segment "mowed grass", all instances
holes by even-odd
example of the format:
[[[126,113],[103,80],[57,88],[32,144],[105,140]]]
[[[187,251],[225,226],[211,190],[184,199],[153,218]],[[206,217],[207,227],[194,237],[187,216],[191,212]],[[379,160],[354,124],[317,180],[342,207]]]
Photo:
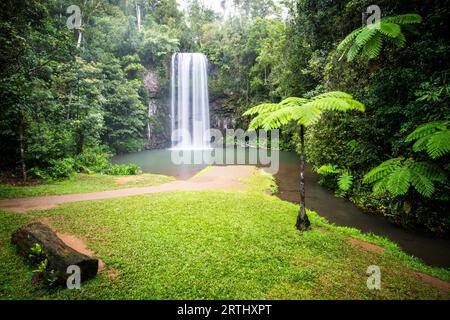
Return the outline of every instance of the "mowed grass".
[[[311,231],[300,233],[294,229],[297,206],[263,194],[222,192],[176,192],[70,204],[53,209],[23,214],[0,212],[0,298],[5,299],[450,299],[449,292],[436,288],[412,275],[411,269],[429,273],[450,280],[450,270],[429,268],[400,251],[396,245],[384,239],[362,234],[356,230],[329,225],[315,213],[310,212],[313,227]],[[107,265],[107,269],[92,280],[84,283],[81,290],[36,290],[31,285],[31,270],[17,254],[10,242],[11,233],[26,222],[43,219],[58,231],[76,235],[87,243]],[[382,273],[381,290],[369,290],[366,285],[367,277],[366,270],[369,265],[379,265]],[[349,242],[351,236],[382,245],[385,249],[383,254],[371,252]]]
[[[47,183],[34,186],[16,186],[4,184],[0,184],[0,198],[18,198],[51,195],[58,195],[76,193],[86,193],[137,187],[155,186],[175,180],[175,178],[161,175],[149,174],[145,174],[133,176],[113,176],[97,174],[88,175],[86,174],[78,174],[72,179],[51,183]],[[127,179],[123,182],[117,182],[121,179]]]

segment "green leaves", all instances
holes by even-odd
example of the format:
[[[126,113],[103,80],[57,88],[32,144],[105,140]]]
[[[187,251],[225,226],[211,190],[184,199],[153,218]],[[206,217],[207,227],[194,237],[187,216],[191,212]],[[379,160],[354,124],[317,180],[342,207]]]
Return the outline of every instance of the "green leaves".
[[[364,182],[374,184],[373,189],[374,193],[383,193],[387,191],[397,196],[406,194],[411,186],[418,192],[425,197],[430,198],[435,191],[434,182],[445,183],[447,176],[445,172],[441,167],[429,162],[421,162],[410,159],[406,160],[403,158],[394,158],[383,163],[366,174],[364,178]],[[405,141],[408,142],[416,141],[413,147],[414,152],[426,150],[428,154],[431,158],[436,159],[450,152],[450,121],[437,121],[421,125],[408,136]]]
[[[383,44],[383,36],[379,33],[377,33],[363,48],[361,53],[370,59],[374,59],[380,55]],[[403,38],[404,40],[404,35]]]
[[[444,182],[446,178],[445,172],[438,167],[426,162],[417,162],[410,159],[398,158],[394,158],[383,163],[366,174],[363,181],[366,183],[370,183],[374,184],[373,188],[373,192],[377,194],[388,192],[396,196],[405,195],[411,186],[419,193],[424,196],[430,198],[435,191],[434,182]]]
[[[397,46],[397,47],[402,48],[406,45],[406,38],[403,32],[403,29],[410,30],[412,25],[417,24],[422,22],[422,18],[416,14],[407,14],[384,18],[377,24],[358,28],[352,32],[338,45],[337,50],[347,56],[347,61],[350,62],[360,55],[370,60],[378,57],[381,52],[384,40],[389,40]]]
[[[316,170],[317,173],[323,175],[331,174],[335,174],[339,172],[338,168],[334,165],[330,164],[327,164],[320,167],[320,168]]]
[[[421,125],[407,137],[406,142],[416,141],[412,148],[416,152],[426,150],[428,154],[431,158],[436,159],[441,157],[450,152],[450,121],[436,121]]]
[[[383,22],[383,20],[380,24],[379,31],[386,36],[391,38],[395,38],[398,37],[401,32],[401,29],[399,25],[397,24],[392,23],[388,22]],[[378,29],[372,28],[373,30],[377,30]]]
[[[310,99],[294,97],[287,98],[278,104],[267,103],[258,105],[247,110],[243,116],[255,116],[249,125],[249,129],[254,130],[258,128],[262,128],[268,130],[282,127],[292,121],[304,126],[311,126],[319,121],[324,111],[335,111],[344,112],[352,110],[364,111],[365,108],[363,104],[353,99],[351,95],[344,92],[336,91],[321,94]]]
[[[405,167],[399,167],[390,174],[387,178],[387,182],[386,186],[388,191],[395,195],[402,195],[406,194],[409,188],[410,181],[411,175],[409,168]]]
[[[421,16],[417,14],[409,13],[410,14],[405,14],[389,17],[387,17],[383,19],[384,21],[401,25],[416,24],[418,24],[422,22],[422,18]]]
[[[344,172],[338,179],[338,185],[341,191],[348,191],[351,187],[353,184],[353,176],[346,172]]]
[[[349,190],[353,184],[353,176],[347,170],[343,169],[339,169],[336,165],[330,164],[326,164],[317,169],[316,172],[321,175],[332,175],[339,174],[337,181],[338,186],[340,190],[345,192]]]

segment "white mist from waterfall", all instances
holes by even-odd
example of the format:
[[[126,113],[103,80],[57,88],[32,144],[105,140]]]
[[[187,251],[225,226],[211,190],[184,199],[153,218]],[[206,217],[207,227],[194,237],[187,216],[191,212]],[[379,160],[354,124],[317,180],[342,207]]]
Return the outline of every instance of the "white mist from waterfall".
[[[209,133],[210,125],[210,119],[208,89],[208,77],[207,70],[208,64],[207,57],[200,53],[180,53],[172,55],[171,95],[172,146],[172,148],[177,149],[193,150],[200,149],[210,149],[210,137]]]

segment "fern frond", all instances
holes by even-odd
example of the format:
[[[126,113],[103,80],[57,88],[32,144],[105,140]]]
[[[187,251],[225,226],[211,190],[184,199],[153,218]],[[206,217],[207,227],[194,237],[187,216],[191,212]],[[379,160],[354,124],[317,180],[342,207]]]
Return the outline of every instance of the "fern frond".
[[[268,115],[268,113],[263,113],[258,115],[252,119],[249,125],[249,130],[255,130],[260,128],[263,127],[264,122],[266,119]]]
[[[393,172],[400,168],[403,158],[394,158],[384,162],[377,167],[374,168],[365,175],[363,181],[366,183],[373,183],[386,177],[392,173]]]
[[[353,99],[353,96],[347,93],[340,91],[330,91],[332,92],[328,92],[321,94],[320,94],[312,98],[311,100],[316,100],[326,98],[334,98],[349,99]]]
[[[296,124],[307,126],[305,127],[310,126],[315,124],[320,120],[322,113],[322,111],[315,105],[311,105],[312,101],[300,107],[297,107],[293,108],[292,113],[292,119],[298,123]]]
[[[335,174],[339,172],[336,166],[331,164],[325,164],[327,165],[323,165],[318,169],[316,171],[317,173],[322,175]]]
[[[380,21],[380,27],[378,30],[386,36],[392,38],[396,38],[401,33],[401,29],[399,25],[394,23]]]
[[[363,54],[370,59],[373,59],[377,57],[381,52],[382,47],[383,43],[383,38],[381,33],[377,32],[377,34],[373,37],[368,42],[364,47],[362,51],[362,55]]]
[[[450,126],[450,122],[448,121],[436,121],[427,123],[421,125],[416,129],[409,135],[408,136],[405,141],[410,142],[416,140],[434,133],[438,131],[442,131],[447,129],[448,126]]]
[[[355,42],[350,48],[347,53],[347,61],[350,62],[354,60],[361,50],[361,47]]]
[[[308,102],[308,99],[295,97],[289,97],[280,102],[280,105],[285,106],[300,106]]]
[[[450,121],[434,121],[436,122],[427,123],[420,126],[407,137],[405,141],[408,142],[412,141],[417,140],[413,146],[413,150],[416,152],[426,150],[430,157],[436,159],[450,152]]]
[[[400,48],[404,48],[406,44],[406,38],[403,32],[402,33],[401,31],[397,37],[392,39],[392,40],[396,46]]]
[[[304,107],[312,107],[316,108],[320,110],[343,111],[347,111],[351,109],[352,109],[352,107],[345,99],[335,98],[323,98],[321,99],[313,100],[304,105]]]
[[[278,104],[270,103],[264,103],[251,108],[246,111],[243,115],[246,116],[251,116],[260,113],[265,113],[272,112],[281,108],[282,107]]]
[[[382,19],[382,21],[392,23],[403,25],[412,24],[418,24],[422,22],[422,18],[420,15],[412,13],[408,13],[410,14],[405,14],[389,17]]]
[[[342,42],[338,45],[337,50],[339,51],[343,51],[347,49],[348,49],[353,41],[362,31],[364,27],[359,27],[361,28],[356,29],[346,36]]]
[[[415,172],[416,172],[421,175],[425,176],[432,181],[445,182],[447,177],[447,176],[444,170],[438,166],[434,164],[427,162],[426,162],[409,161],[406,165],[410,168],[410,171]]]
[[[365,46],[378,32],[379,31],[375,28],[371,28],[365,27],[358,35],[355,39],[355,43],[356,43],[361,47]]]
[[[388,179],[387,182],[387,190],[391,193],[397,196],[406,194],[408,191],[410,184],[411,173],[407,166],[402,167],[398,168],[390,174]]]
[[[380,180],[373,185],[373,193],[377,195],[380,195],[387,192],[387,179],[384,179]]]
[[[284,107],[280,109],[265,115],[266,115],[265,119],[262,121],[262,125],[261,127],[265,130],[269,130],[279,128],[288,123],[292,120],[292,112],[294,108],[292,107]]]
[[[359,111],[364,112],[366,109],[364,104],[356,100],[352,99],[343,99],[350,105],[350,109],[353,109]]]
[[[417,171],[412,171],[411,169],[411,183],[416,190],[418,192],[422,195],[429,198],[434,193],[435,189],[433,182],[427,177],[425,175],[421,174]]]
[[[344,191],[348,191],[351,187],[353,183],[353,176],[348,173],[349,172],[344,172],[338,179],[338,185],[340,190]]]
[[[431,158],[436,159],[448,153],[450,153],[450,130],[446,130],[446,131],[439,132],[434,134],[430,137],[428,142],[427,145],[427,151]]]

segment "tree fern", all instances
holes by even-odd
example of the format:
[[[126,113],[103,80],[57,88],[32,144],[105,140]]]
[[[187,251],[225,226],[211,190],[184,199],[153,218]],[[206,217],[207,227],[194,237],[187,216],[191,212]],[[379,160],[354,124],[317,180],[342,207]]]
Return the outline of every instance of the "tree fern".
[[[436,121],[421,125],[406,138],[406,142],[416,141],[413,146],[413,150],[416,152],[426,150],[428,154],[431,158],[436,159],[450,152],[450,121]]]
[[[359,54],[369,59],[375,59],[381,52],[383,44],[385,40],[389,40],[402,49],[406,44],[406,38],[403,31],[410,31],[412,26],[416,25],[422,22],[421,16],[417,14],[405,14],[401,15],[383,18],[378,24],[361,27],[352,32],[338,45],[337,50],[347,56],[347,61],[352,62]]]
[[[417,162],[411,159],[398,158],[394,158],[383,163],[366,174],[363,181],[367,183],[373,184],[373,191],[377,194],[388,192],[396,196],[405,195],[412,186],[417,192],[426,197],[431,197],[435,190],[434,182],[444,182],[446,178],[445,172],[438,167],[426,162]]]
[[[300,125],[301,163],[300,167],[301,169],[301,184],[305,185],[304,173],[305,161],[305,145],[304,141],[305,135],[305,128],[319,122],[324,111],[338,111],[343,112],[353,110],[364,111],[365,107],[361,102],[354,100],[352,96],[346,93],[338,91],[334,91],[321,94],[310,99],[294,97],[287,98],[278,104],[262,104],[249,109],[244,115],[253,117],[248,129],[254,130],[260,128],[267,130],[279,128],[292,122]],[[310,222],[306,213],[305,188],[301,188],[299,212],[297,217],[296,228],[301,231],[307,230],[310,226]],[[339,184],[344,189],[351,187],[352,178],[349,174],[348,176],[343,176]]]
[[[365,111],[365,105],[353,99],[352,95],[338,91],[334,91],[325,93],[309,99],[294,97],[287,98],[278,104],[270,104],[266,103],[253,107],[245,112],[244,115],[254,117],[249,126],[250,129],[262,128],[268,130],[282,127],[292,121],[296,123],[307,127],[317,123],[320,119],[324,111],[337,111],[344,112],[352,110]]]

